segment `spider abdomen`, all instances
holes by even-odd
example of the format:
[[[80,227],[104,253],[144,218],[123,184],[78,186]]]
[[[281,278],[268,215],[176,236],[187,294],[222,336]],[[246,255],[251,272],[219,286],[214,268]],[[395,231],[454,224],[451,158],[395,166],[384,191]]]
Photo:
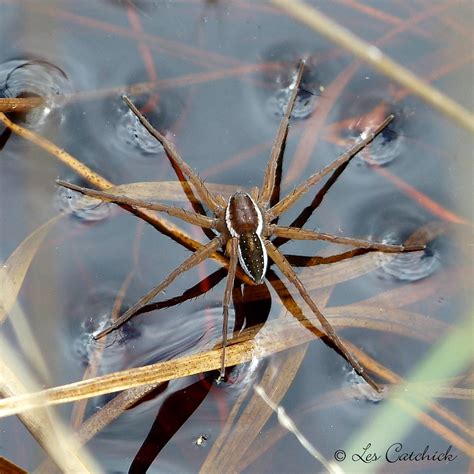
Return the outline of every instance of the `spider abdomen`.
[[[225,219],[227,228],[232,237],[237,237],[239,241],[238,248],[239,263],[246,274],[257,284],[261,283],[265,275],[267,264],[267,253],[261,235],[263,227],[263,220],[261,211],[251,196],[243,192],[236,192],[230,197],[226,211]]]
[[[238,253],[240,265],[247,275],[251,277],[253,281],[257,284],[261,283],[265,275],[267,262],[267,256],[264,244],[260,236],[255,232],[250,232],[240,235],[239,238]]]

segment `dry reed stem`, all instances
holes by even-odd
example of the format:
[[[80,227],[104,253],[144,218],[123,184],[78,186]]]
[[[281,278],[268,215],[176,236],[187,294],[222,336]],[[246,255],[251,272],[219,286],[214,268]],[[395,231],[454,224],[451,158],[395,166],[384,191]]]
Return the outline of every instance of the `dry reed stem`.
[[[135,404],[153,390],[154,390],[161,384],[157,383],[155,384],[147,385],[126,390],[121,393],[88,418],[80,427],[77,435],[81,443],[85,443],[91,439],[96,434],[115,420],[126,410]],[[223,429],[225,430],[225,426],[232,427],[232,420],[240,410],[241,403],[248,396],[245,390],[234,404],[233,410],[235,414],[233,417],[232,412],[227,416],[225,425]],[[322,292],[318,292],[318,302],[325,306],[331,292],[323,290],[325,298],[321,301]],[[47,466],[42,472],[49,472]],[[258,333],[260,327],[255,330],[254,334]],[[49,466],[47,462],[42,465]],[[213,446],[218,442],[216,441]]]
[[[285,11],[288,15],[305,24],[339,46],[349,51],[362,60],[366,62],[385,75],[408,89],[458,124],[474,133],[474,116],[462,106],[421,79],[416,75],[384,54],[379,48],[363,40],[322,13],[299,0],[270,0],[273,4]]]
[[[13,112],[23,112],[28,111],[43,104],[44,103],[44,99],[40,97],[32,97],[30,98],[0,98],[0,112],[10,113]]]
[[[36,254],[39,247],[48,233],[58,220],[58,217],[51,219],[36,229],[23,240],[7,259],[0,268],[0,325],[5,321],[7,316],[14,306],[31,263]]]
[[[74,436],[57,418],[52,412],[45,407],[17,415],[19,419],[62,472],[77,472],[84,473],[101,472],[99,468],[88,454],[82,450]],[[30,384],[30,391],[32,377],[24,367],[18,363],[16,356],[6,340],[2,338],[2,356],[0,360],[0,393],[1,397],[21,396],[28,391],[19,376]]]
[[[0,456],[0,472],[4,474],[28,474],[26,470],[25,470],[6,458],[2,456]]]
[[[254,393],[248,402],[244,404],[252,384],[244,384],[246,387],[239,396],[226,419],[225,424],[212,446],[205,460],[200,467],[200,473],[229,472],[239,471],[248,453],[271,416],[272,412],[259,396]],[[291,386],[305,356],[309,343],[306,343],[277,357],[273,358],[271,364],[268,364],[258,383],[271,395],[271,399],[279,404]],[[324,310],[334,287],[327,287],[314,293],[313,298],[317,297],[321,310]],[[290,314],[300,318],[305,317],[293,299],[289,304],[295,305],[290,310]],[[287,316],[287,309],[283,305],[278,320],[284,320]],[[310,275],[311,269],[307,268],[300,276]]]
[[[59,404],[125,390],[130,388],[172,380],[187,376],[218,369],[221,363],[221,352],[220,348],[173,360],[117,372],[92,379],[52,388],[36,393],[0,400],[0,417],[10,415],[41,406]],[[427,341],[433,341],[448,328],[447,324],[425,317],[419,314],[393,309],[382,314],[378,308],[351,306],[327,308],[326,315],[336,329],[343,327],[359,327],[390,332]],[[251,360],[255,357],[261,358],[302,344],[322,335],[309,320],[287,322],[278,321],[273,324],[267,324],[254,341],[257,327],[230,341],[226,359],[226,366],[234,366]]]
[[[38,146],[54,156],[73,170],[79,175],[95,186],[101,189],[105,189],[114,185],[112,183],[99,175],[71,155],[48,140],[36,133],[11,121],[5,114],[0,112],[0,121],[12,131],[16,134]]]

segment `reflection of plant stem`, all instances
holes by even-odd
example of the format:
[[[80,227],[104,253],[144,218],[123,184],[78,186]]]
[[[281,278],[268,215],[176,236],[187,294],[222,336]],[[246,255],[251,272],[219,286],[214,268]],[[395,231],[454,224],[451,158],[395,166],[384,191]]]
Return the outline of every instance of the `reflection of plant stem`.
[[[294,18],[310,27],[331,41],[346,49],[390,78],[402,85],[453,120],[468,130],[474,131],[474,118],[470,112],[456,102],[422,80],[404,67],[383,54],[378,48],[363,40],[348,30],[313,8],[298,0],[270,0],[275,4]]]
[[[320,461],[329,473],[343,473],[342,469],[338,466],[328,461],[309,441],[301,432],[297,427],[293,420],[289,417],[283,407],[274,403],[260,385],[257,384],[253,387],[255,391],[272,410],[272,411],[276,413],[280,425],[293,434],[308,453],[316,459]]]

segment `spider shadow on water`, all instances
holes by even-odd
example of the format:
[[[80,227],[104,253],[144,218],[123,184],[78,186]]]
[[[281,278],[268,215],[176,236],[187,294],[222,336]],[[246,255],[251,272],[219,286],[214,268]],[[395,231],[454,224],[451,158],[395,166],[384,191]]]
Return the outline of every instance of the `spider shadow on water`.
[[[326,263],[371,251],[398,252],[423,250],[424,246],[411,246],[395,245],[338,236],[307,230],[302,227],[321,202],[324,196],[353,157],[366,146],[393,120],[394,116],[390,115],[379,124],[363,132],[358,140],[349,149],[320,171],[313,174],[280,200],[281,165],[292,112],[298,94],[305,63],[301,61],[293,82],[290,86],[291,94],[274,142],[261,187],[255,188],[249,193],[237,191],[227,200],[221,195],[210,192],[202,180],[180,156],[171,142],[153,127],[129,99],[124,95],[124,100],[141,123],[163,146],[170,161],[193,208],[189,210],[160,203],[151,203],[123,195],[93,190],[57,179],[58,184],[88,196],[120,205],[126,209],[139,215],[140,209],[147,209],[165,213],[200,227],[210,240],[195,251],[157,286],[151,290],[107,328],[94,336],[98,339],[113,331],[140,312],[147,311],[149,302],[162,292],[181,274],[192,268],[222,249],[229,258],[228,269],[223,301],[222,355],[219,381],[225,378],[227,336],[229,310],[236,279],[244,275],[245,280],[255,285],[263,285],[268,270],[271,277],[269,281],[283,301],[288,297],[289,292],[274,271],[268,268],[273,262],[281,273],[296,289],[303,300],[320,322],[327,342],[343,356],[360,376],[376,391],[381,391],[355,357],[345,346],[309,294],[291,265],[304,266]],[[291,239],[300,240],[319,240],[351,246],[355,249],[330,258],[285,256],[278,248]],[[278,225],[278,218],[326,175],[332,175],[309,206],[287,227]],[[170,306],[199,294],[199,284],[180,298],[167,301]],[[213,284],[218,284],[226,274],[218,272]],[[167,303],[155,303],[155,309]]]

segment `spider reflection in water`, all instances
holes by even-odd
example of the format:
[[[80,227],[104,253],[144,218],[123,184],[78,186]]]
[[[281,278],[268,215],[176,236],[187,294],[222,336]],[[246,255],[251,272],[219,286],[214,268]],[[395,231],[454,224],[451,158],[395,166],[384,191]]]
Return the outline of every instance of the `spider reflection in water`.
[[[279,226],[273,222],[299,200],[301,196],[324,177],[345,164],[378,135],[394,119],[392,114],[377,126],[364,132],[352,147],[323,169],[308,178],[275,204],[270,205],[274,190],[278,165],[283,152],[292,111],[296,100],[304,69],[304,61],[302,61],[291,87],[292,92],[284,115],[281,120],[264,176],[261,188],[254,188],[251,193],[236,191],[227,202],[223,196],[210,192],[202,180],[179,155],[172,143],[153,127],[125,95],[124,100],[143,125],[163,146],[172,164],[177,167],[192,185],[202,202],[212,212],[212,217],[200,213],[158,203],[151,203],[121,195],[84,188],[58,179],[58,184],[94,198],[136,208],[142,208],[163,212],[216,233],[210,241],[199,248],[161,282],[130,308],[110,326],[95,336],[97,340],[121,326],[174,281],[176,277],[203,261],[220,249],[224,249],[229,257],[228,272],[223,301],[223,334],[220,379],[225,377],[225,352],[227,341],[228,316],[237,265],[244,271],[256,286],[265,280],[268,258],[274,262],[283,274],[296,288],[303,299],[321,323],[325,334],[360,376],[376,390],[381,391],[374,381],[368,376],[359,362],[343,344],[329,322],[320,311],[287,259],[271,241],[270,237],[301,240],[323,240],[364,249],[386,252],[398,252],[422,250],[420,246],[393,245],[326,234],[300,228]]]

